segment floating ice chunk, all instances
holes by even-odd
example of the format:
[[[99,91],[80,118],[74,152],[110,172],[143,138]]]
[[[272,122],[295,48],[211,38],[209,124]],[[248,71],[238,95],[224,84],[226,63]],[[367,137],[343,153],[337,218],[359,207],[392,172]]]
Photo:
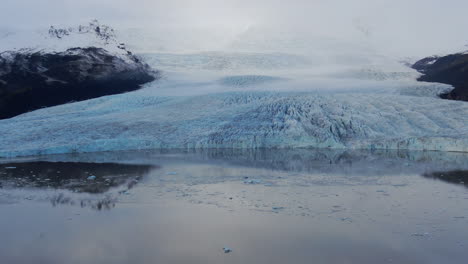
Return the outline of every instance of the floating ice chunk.
[[[260,180],[252,179],[250,180],[244,180],[244,184],[253,184],[251,185],[256,184],[261,184],[262,181]]]
[[[285,209],[285,207],[272,207],[272,210],[281,210]]]
[[[86,179],[89,180],[95,180],[96,178],[96,176],[90,176]]]
[[[16,169],[16,167],[5,167],[5,169]]]
[[[177,175],[177,172],[167,172],[166,175]]]
[[[418,237],[423,237],[431,235],[427,232],[424,233],[415,233],[411,234],[411,236]]]
[[[224,253],[227,253],[225,254],[230,253],[232,252],[232,249],[228,247],[224,247],[223,249]]]

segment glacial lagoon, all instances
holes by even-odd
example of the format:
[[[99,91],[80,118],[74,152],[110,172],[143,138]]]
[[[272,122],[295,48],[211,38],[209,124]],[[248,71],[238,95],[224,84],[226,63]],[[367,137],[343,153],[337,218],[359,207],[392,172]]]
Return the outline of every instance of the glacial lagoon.
[[[40,156],[0,160],[0,262],[9,264],[40,263],[285,263],[464,263],[468,257],[468,153],[441,152],[373,151],[315,150],[306,149],[288,150],[275,149],[245,150],[220,150],[190,151],[130,151]]]

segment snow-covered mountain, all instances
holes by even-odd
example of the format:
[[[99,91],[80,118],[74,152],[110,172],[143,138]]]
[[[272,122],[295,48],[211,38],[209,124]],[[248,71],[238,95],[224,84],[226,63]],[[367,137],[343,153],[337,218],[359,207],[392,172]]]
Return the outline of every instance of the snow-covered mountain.
[[[0,118],[9,118],[16,115],[41,108],[57,105],[73,101],[78,101],[135,90],[140,88],[142,84],[155,80],[157,76],[157,72],[153,70],[139,58],[126,49],[125,44],[117,42],[114,31],[110,27],[100,24],[96,21],[92,21],[89,25],[72,28],[57,28],[53,26],[37,35],[30,33],[23,43],[17,35],[11,34],[4,37],[1,47],[6,50],[0,50]],[[7,46],[13,44],[18,45],[14,48]]]
[[[114,29],[95,20],[86,24],[73,27],[67,26],[51,26],[47,29],[43,28],[35,30],[21,30],[4,29],[0,31],[0,51],[13,51],[46,52],[60,52],[72,48],[81,47],[79,48],[93,47],[106,49],[107,51],[118,54],[127,54],[125,44],[117,42],[117,37]]]

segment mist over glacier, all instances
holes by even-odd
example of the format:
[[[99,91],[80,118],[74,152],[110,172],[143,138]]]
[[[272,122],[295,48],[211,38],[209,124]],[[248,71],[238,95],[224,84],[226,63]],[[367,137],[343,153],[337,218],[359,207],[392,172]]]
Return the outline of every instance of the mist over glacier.
[[[396,56],[413,56],[418,57],[460,49],[468,43],[467,37],[460,33],[468,26],[468,22],[465,18],[465,12],[468,8],[468,2],[461,0],[452,0],[449,4],[441,0],[415,0],[411,1],[397,0],[357,0],[353,1],[339,0],[330,1],[320,0],[293,0],[286,2],[278,0],[228,0],[224,1],[210,0],[175,0],[171,1],[157,0],[102,0],[98,1],[84,0],[79,2],[68,0],[15,0],[2,3],[3,14],[0,18],[0,32],[22,29],[38,29],[54,25],[76,25],[95,19],[112,26],[124,35],[137,34],[127,40],[143,49],[154,52],[163,49],[172,51],[185,50],[213,50],[232,49],[229,43],[234,40],[256,30],[255,37],[266,40],[270,39],[288,38],[284,33],[298,39],[315,39],[325,37],[351,43],[365,42],[381,53]],[[289,46],[289,52],[295,52],[295,46]]]

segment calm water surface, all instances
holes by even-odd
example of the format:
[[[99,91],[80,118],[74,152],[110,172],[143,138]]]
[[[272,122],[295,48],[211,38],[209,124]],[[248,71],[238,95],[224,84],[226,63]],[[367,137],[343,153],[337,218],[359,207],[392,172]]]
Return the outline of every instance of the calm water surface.
[[[287,150],[265,150],[251,151],[217,150],[196,152],[152,152],[144,151],[45,156],[0,161],[0,263],[113,263],[270,263],[468,263],[468,154],[433,152],[394,152]],[[224,246],[233,250],[224,254]]]

